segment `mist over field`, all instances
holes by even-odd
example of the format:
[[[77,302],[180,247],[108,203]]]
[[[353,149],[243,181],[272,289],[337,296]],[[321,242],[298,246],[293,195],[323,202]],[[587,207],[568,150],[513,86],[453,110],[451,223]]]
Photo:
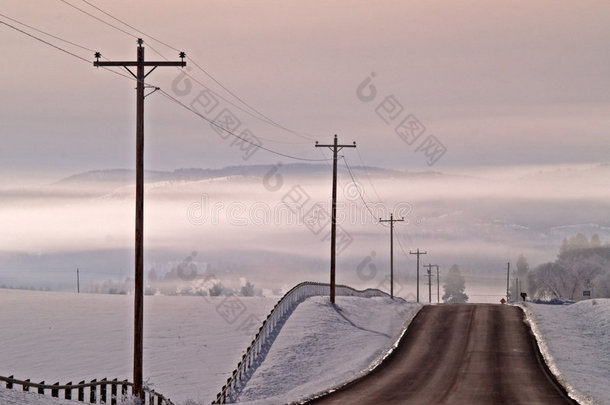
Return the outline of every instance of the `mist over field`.
[[[395,224],[395,293],[411,299],[415,291],[415,256],[407,254],[418,249],[429,253],[422,257],[422,264],[439,264],[441,276],[454,263],[460,266],[471,301],[496,301],[506,292],[506,261],[514,262],[522,252],[532,266],[555,259],[562,240],[579,232],[589,236],[595,233],[606,243],[610,238],[610,191],[606,185],[610,174],[609,164],[594,165],[496,168],[489,170],[477,168],[440,172],[409,172],[367,167],[352,167],[355,184],[344,165],[339,169],[337,282],[360,287],[388,287],[389,263],[389,227],[378,224],[377,218],[404,217],[405,222]],[[182,170],[147,173],[145,212],[145,273],[154,269],[159,276],[175,270],[188,257],[190,269],[221,281],[226,287],[239,288],[247,279],[259,289],[284,290],[303,280],[327,282],[329,262],[331,168],[326,165],[237,166],[218,170]],[[83,287],[108,280],[123,281],[133,274],[134,173],[123,169],[83,173],[42,187],[3,187],[1,194],[0,219],[4,230],[0,234],[0,286],[75,290],[78,267]],[[421,290],[427,299],[427,280],[421,268]]]

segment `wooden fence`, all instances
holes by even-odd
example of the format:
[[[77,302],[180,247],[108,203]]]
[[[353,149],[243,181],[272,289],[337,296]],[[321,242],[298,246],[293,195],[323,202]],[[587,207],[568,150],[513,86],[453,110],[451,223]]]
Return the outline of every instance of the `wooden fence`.
[[[224,404],[233,402],[236,395],[248,379],[250,373],[268,350],[284,322],[286,317],[306,298],[316,296],[328,296],[330,292],[330,285],[326,283],[308,282],[302,282],[294,287],[281,298],[264,321],[258,332],[235,369],[215,399],[211,404]],[[389,294],[377,289],[367,289],[362,291],[343,285],[336,285],[336,296],[352,296],[368,298],[375,297],[389,297]],[[404,301],[401,297],[394,298]]]
[[[89,382],[82,381],[77,384],[68,383],[64,385],[57,383],[51,385],[44,382],[36,383],[30,381],[30,379],[24,380],[15,379],[12,375],[8,377],[0,377],[0,382],[4,382],[7,389],[16,389],[17,386],[21,386],[22,391],[29,391],[36,392],[43,395],[50,395],[51,397],[72,400],[94,404],[104,404],[117,405],[120,398],[133,394],[133,383],[126,380],[120,381],[114,379],[110,381],[105,378],[99,381],[95,379]],[[143,405],[174,405],[171,401],[160,394],[145,388],[144,391]]]

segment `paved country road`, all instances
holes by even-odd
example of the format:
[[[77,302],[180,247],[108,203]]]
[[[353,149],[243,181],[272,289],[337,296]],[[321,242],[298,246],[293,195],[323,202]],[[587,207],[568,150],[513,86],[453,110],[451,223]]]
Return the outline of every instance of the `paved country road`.
[[[554,381],[540,356],[534,339],[523,321],[523,314],[520,308],[506,305],[476,304],[425,306],[414,319],[396,350],[385,362],[370,374],[330,394],[312,401],[307,404],[449,404],[453,405],[502,404],[575,404]]]

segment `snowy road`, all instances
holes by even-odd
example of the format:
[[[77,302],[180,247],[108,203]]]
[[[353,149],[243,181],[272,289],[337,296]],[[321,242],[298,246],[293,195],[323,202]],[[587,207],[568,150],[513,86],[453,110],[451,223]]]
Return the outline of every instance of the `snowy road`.
[[[312,402],[316,404],[343,404],[347,403],[370,404],[388,403],[473,405],[499,403],[524,404],[574,404],[554,382],[542,362],[533,339],[523,320],[523,312],[517,307],[484,304],[466,305],[425,306],[414,319],[398,349],[378,368],[370,374],[340,390]]]

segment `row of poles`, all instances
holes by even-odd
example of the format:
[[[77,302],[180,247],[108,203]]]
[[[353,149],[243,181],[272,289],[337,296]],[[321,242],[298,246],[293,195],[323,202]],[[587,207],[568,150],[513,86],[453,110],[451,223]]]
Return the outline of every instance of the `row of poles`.
[[[335,279],[336,269],[336,212],[337,190],[337,168],[338,152],[344,148],[356,148],[356,141],[351,144],[339,144],[337,135],[335,134],[333,144],[320,144],[316,142],[315,146],[329,148],[333,154],[332,204],[331,211],[331,241],[330,264],[330,302],[335,304],[335,287],[336,283]],[[392,212],[389,219],[378,218],[380,223],[390,223],[390,297],[394,298],[393,253],[394,222],[404,222],[404,218],[395,219]],[[436,267],[437,272],[437,302],[440,302],[440,286],[439,265],[428,264],[423,267],[428,267],[427,271],[429,288],[429,302],[432,303],[431,292],[432,267]],[[418,248],[417,251],[409,253],[417,255],[417,302],[420,303],[419,284],[420,255],[424,255],[428,252],[421,252]]]
[[[134,281],[135,285],[134,300],[134,345],[133,372],[134,394],[143,399],[142,373],[143,343],[143,272],[144,198],[144,116],[145,78],[158,67],[186,67],[185,52],[180,52],[181,61],[145,61],[145,54],[142,39],[138,39],[137,54],[136,61],[100,61],[101,53],[95,52],[94,67],[123,67],[137,80],[136,93],[136,199],[135,224],[135,270]],[[323,147],[330,148],[333,153],[332,208],[331,217],[331,249],[330,272],[330,300],[334,305],[335,301],[336,233],[337,166],[338,152],[344,148],[355,148],[357,144],[339,144],[336,134],[332,144],[320,144],[316,142],[315,147]],[[402,222],[405,218],[395,219],[391,213],[390,219],[380,219],[380,222],[389,222],[391,231],[390,253],[391,257],[390,272],[390,294],[393,299],[393,227],[395,222]],[[419,302],[419,280],[420,256],[428,253],[418,250],[409,254],[417,254],[417,302]],[[437,267],[437,285],[439,281],[438,265],[428,264],[429,288],[429,302],[431,302],[431,267]],[[135,68],[135,72],[129,68]],[[148,72],[144,70],[150,68]],[[437,287],[437,296],[439,291]]]

